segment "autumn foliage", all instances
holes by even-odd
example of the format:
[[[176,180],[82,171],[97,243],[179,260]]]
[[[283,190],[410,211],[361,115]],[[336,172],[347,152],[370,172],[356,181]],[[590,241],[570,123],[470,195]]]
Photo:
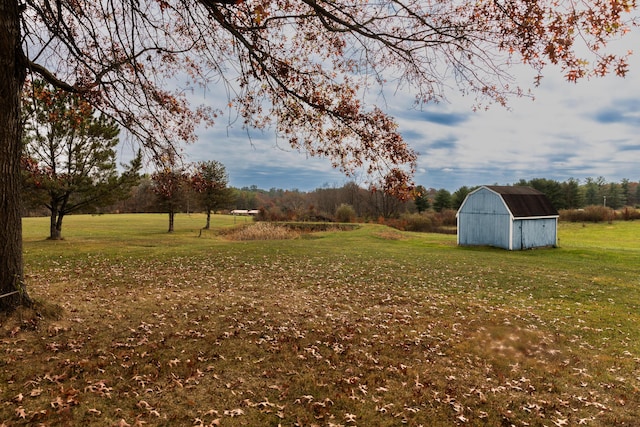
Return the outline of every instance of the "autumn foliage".
[[[548,0],[503,2],[421,2],[315,1],[148,0],[98,3],[57,2],[54,7],[27,3],[25,33],[30,35],[28,68],[62,88],[80,93],[98,109],[108,112],[153,152],[162,152],[162,145],[194,140],[197,122],[213,123],[225,109],[240,118],[243,126],[273,130],[295,149],[331,159],[332,164],[349,175],[363,168],[380,189],[406,198],[412,187],[411,178],[418,156],[403,140],[400,130],[377,97],[379,92],[411,92],[417,105],[446,99],[447,80],[454,79],[462,91],[474,95],[479,105],[488,102],[506,103],[509,97],[526,93],[510,79],[510,66],[523,62],[536,70],[535,84],[548,64],[560,66],[569,81],[610,73],[626,75],[628,52],[606,52],[607,42],[629,31],[636,2],[605,1],[564,3]],[[184,90],[200,85],[208,88],[215,83],[228,94],[222,103],[191,109]],[[168,90],[168,82],[187,75],[187,80],[175,91]]]
[[[167,164],[153,174],[151,177],[153,184],[152,188],[164,210],[169,214],[169,221],[168,232],[173,232],[175,216],[179,211],[184,197],[184,190],[189,181],[189,176],[183,169],[172,164]]]

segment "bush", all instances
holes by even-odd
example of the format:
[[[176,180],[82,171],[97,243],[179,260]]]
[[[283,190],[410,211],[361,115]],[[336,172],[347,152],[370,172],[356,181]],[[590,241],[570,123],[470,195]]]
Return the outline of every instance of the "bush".
[[[640,219],[640,210],[637,209],[633,207],[627,206],[620,211],[620,215],[622,219],[629,221],[630,220],[635,220]]]
[[[442,211],[437,215],[440,217],[440,221],[443,226],[456,226],[457,224],[457,217],[456,219],[457,210],[451,209],[446,209]]]
[[[423,214],[404,214],[400,219],[400,224],[396,224],[396,228],[401,228],[406,231],[419,232],[429,232],[433,231],[434,227],[433,221],[430,216]]]
[[[440,212],[428,211],[422,213],[404,214],[397,218],[386,218],[380,217],[377,222],[403,231],[420,232],[427,232],[449,234],[457,234],[457,219],[456,217],[457,211],[452,209],[445,209]]]
[[[560,220],[572,222],[597,222],[610,221],[616,218],[615,211],[607,207],[599,205],[586,206],[584,209],[560,210]]]
[[[335,214],[336,218],[336,221],[340,222],[344,222],[346,223],[355,221],[356,216],[356,212],[352,206],[348,204],[341,204],[337,209]]]
[[[272,206],[268,207],[263,207],[259,209],[259,212],[255,219],[258,221],[269,221],[273,222],[286,221],[291,219],[290,216],[283,212],[280,207],[276,206]]]

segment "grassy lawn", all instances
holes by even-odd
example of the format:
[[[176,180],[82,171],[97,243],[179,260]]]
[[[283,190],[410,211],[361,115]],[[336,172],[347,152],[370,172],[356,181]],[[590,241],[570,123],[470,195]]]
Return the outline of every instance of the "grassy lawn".
[[[558,249],[516,252],[487,248],[458,248],[452,235],[402,233],[379,225],[366,225],[351,231],[328,231],[286,240],[231,241],[227,231],[246,219],[215,215],[211,231],[199,232],[206,219],[201,215],[178,215],[175,234],[166,234],[167,215],[72,216],[65,219],[62,241],[47,241],[47,218],[24,219],[26,275],[31,295],[42,303],[38,313],[26,309],[0,319],[0,425],[191,426],[398,426],[487,426],[638,425],[640,395],[640,223],[560,224]]]

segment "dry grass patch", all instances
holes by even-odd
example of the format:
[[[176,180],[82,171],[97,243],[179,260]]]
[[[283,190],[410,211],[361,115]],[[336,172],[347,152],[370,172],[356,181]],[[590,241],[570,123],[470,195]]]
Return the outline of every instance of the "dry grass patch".
[[[225,233],[225,237],[230,240],[244,241],[255,240],[283,240],[299,238],[301,233],[295,230],[285,227],[266,222],[257,222],[255,223],[235,228]]]

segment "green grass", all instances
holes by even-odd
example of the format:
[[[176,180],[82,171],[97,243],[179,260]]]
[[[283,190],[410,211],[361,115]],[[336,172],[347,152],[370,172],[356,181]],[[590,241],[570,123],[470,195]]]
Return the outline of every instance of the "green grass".
[[[511,252],[489,248],[458,248],[452,235],[404,233],[374,224],[349,231],[327,231],[290,240],[230,241],[220,231],[245,222],[244,218],[215,216],[211,231],[200,233],[204,215],[177,216],[175,234],[166,234],[167,215],[70,216],[64,220],[63,241],[46,241],[48,220],[36,217],[24,219],[26,275],[31,295],[41,302],[41,315],[26,309],[0,320],[0,424],[13,425],[260,425],[377,425],[490,426],[501,425],[635,425],[640,404],[640,248],[640,223],[560,224],[558,249]],[[46,316],[54,304],[63,307],[62,317]]]

